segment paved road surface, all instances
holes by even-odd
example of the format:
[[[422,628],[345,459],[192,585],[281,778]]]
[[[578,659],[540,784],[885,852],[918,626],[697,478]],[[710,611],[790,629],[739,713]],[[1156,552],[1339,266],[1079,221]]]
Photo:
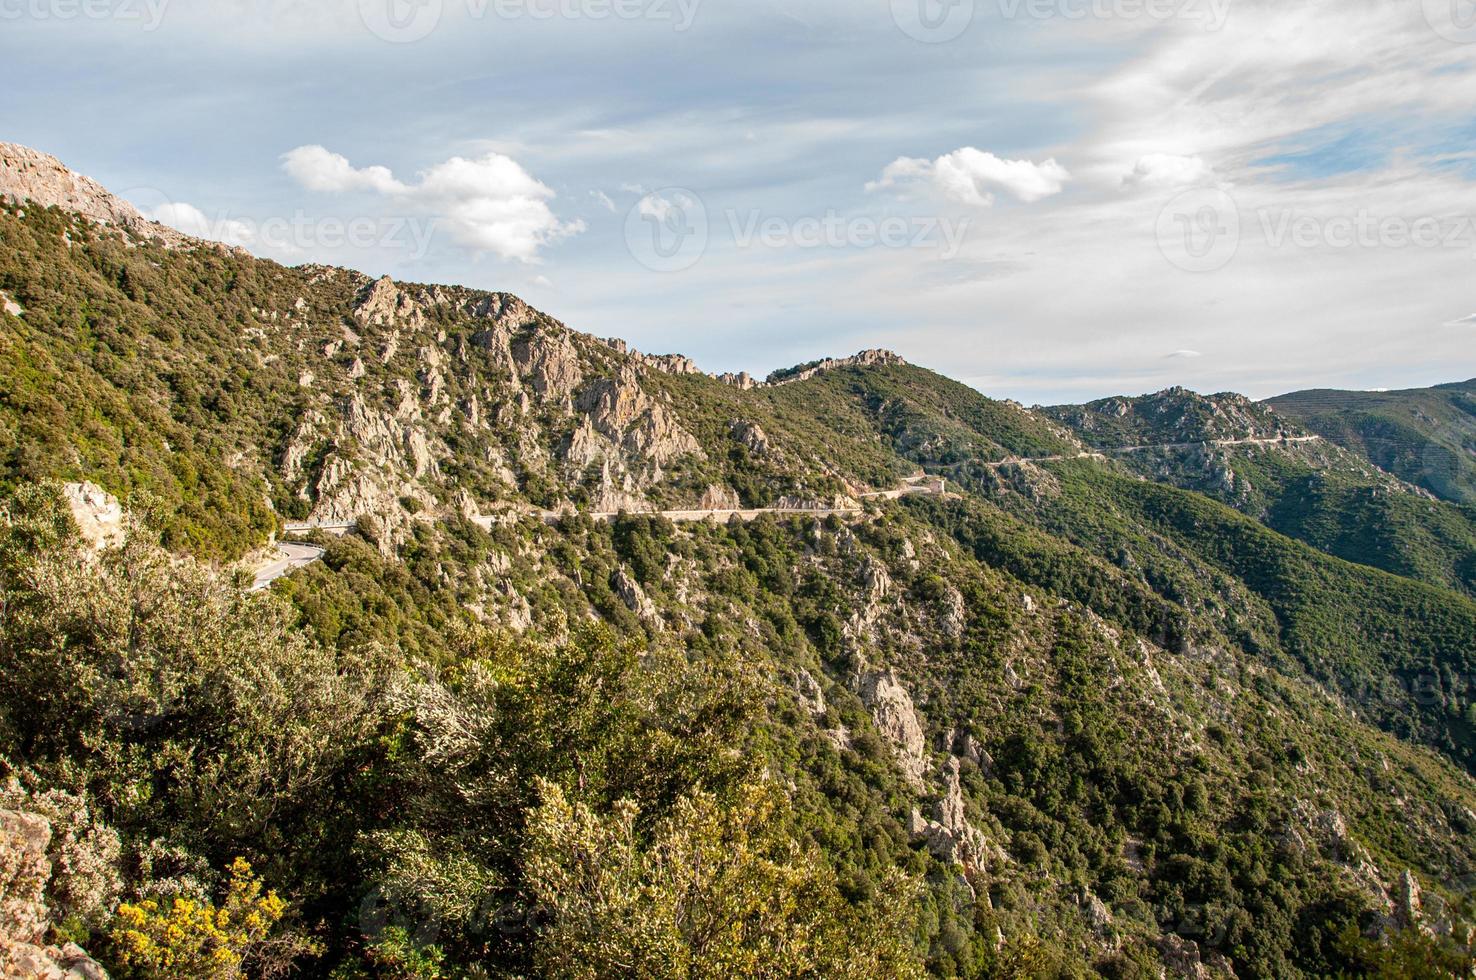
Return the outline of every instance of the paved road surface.
[[[1321,437],[1316,435],[1300,436],[1232,439],[1135,446],[1089,450],[1073,454],[1027,458],[1010,457],[1000,461],[982,463],[986,468],[997,468],[1013,464],[1054,462],[1083,459],[1105,459],[1114,454],[1128,454],[1152,451],[1198,448],[1208,445],[1219,447],[1229,447],[1247,445],[1272,446],[1320,441]]]
[[[258,591],[269,587],[272,582],[289,572],[315,562],[323,556],[325,549],[317,546],[284,541],[278,543],[276,556],[274,560],[257,570],[251,591]]]

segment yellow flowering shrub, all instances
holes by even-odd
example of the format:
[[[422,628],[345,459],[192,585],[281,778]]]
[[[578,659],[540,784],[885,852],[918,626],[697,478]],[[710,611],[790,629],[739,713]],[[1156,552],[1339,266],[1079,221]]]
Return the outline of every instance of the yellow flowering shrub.
[[[240,976],[243,962],[254,947],[262,943],[285,912],[286,904],[274,891],[266,891],[246,860],[238,858],[232,863],[226,895],[219,906],[185,897],[120,904],[111,934],[117,962],[133,975],[141,977],[189,977],[204,980],[226,980]]]

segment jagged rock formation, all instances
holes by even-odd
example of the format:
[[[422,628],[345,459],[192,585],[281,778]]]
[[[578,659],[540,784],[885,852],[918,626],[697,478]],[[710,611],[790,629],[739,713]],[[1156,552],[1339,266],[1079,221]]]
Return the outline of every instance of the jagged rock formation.
[[[941,860],[973,867],[977,867],[998,856],[990,849],[983,833],[969,823],[966,816],[965,801],[960,781],[960,764],[958,758],[950,757],[943,767],[943,792],[933,805],[931,819],[924,819],[917,808],[911,811],[908,829],[914,840],[924,841],[931,852]]]
[[[812,378],[826,371],[850,367],[901,366],[907,363],[901,356],[891,351],[882,349],[868,349],[847,357],[837,358],[828,358],[809,364],[774,372],[769,375],[766,383],[771,386],[801,382]]]
[[[620,568],[612,575],[611,586],[623,603],[645,623],[649,625],[660,624],[660,615],[655,605],[637,582],[626,569]]]
[[[606,451],[595,435],[602,436],[609,446],[623,457],[666,464],[682,456],[703,456],[701,446],[674,418],[671,412],[646,393],[634,371],[627,366],[614,378],[596,380],[582,392],[577,403],[579,410],[585,413],[584,424],[576,434],[565,457],[575,465],[586,466],[605,456]]]
[[[53,831],[48,820],[38,814],[0,809],[0,976],[38,980],[107,980],[107,973],[75,944],[68,943],[60,947],[45,945],[50,926],[50,913],[45,902],[45,892],[53,870],[47,854]]]
[[[770,447],[767,435],[761,426],[756,422],[748,420],[738,420],[732,423],[731,432],[734,439],[755,455],[763,455],[769,451]]]
[[[887,671],[870,672],[859,679],[858,693],[871,714],[877,731],[891,742],[895,750],[899,766],[909,783],[920,793],[924,787],[924,777],[932,764],[927,755],[924,731],[910,694],[894,673]]]
[[[113,195],[92,179],[73,172],[53,156],[13,143],[0,143],[0,199],[46,207],[56,207],[76,213],[90,221],[124,230],[140,238],[156,240],[167,246],[195,246],[224,247],[200,241],[145,217],[131,204]]]

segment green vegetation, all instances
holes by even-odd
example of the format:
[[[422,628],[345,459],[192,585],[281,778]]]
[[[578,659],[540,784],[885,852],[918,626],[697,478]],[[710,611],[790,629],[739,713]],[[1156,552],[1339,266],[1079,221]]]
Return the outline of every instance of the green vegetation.
[[[743,391],[702,375],[665,373],[502,298],[437,286],[434,300],[383,323],[357,309],[370,281],[338,270],[284,268],[225,251],[132,245],[57,211],[0,210],[0,284],[27,312],[0,318],[0,806],[45,814],[56,828],[52,939],[78,940],[120,977],[301,975],[349,980],[521,977],[1146,977],[1164,970],[1245,976],[1468,976],[1476,841],[1476,521],[1323,444],[1144,453],[1114,461],[1004,462],[1112,444],[1186,443],[1280,430],[1280,419],[1247,400],[1174,391],[1157,400],[1030,412],[911,366],[838,367],[792,385]],[[588,503],[628,478],[655,505],[683,506],[716,484],[754,505],[889,486],[919,469],[947,476],[954,494],[869,502],[857,518],[766,515],[750,523],[674,523],[655,515],[543,517],[535,508]],[[362,509],[346,537],[316,536],[325,558],[252,595],[229,564],[348,485]],[[81,542],[52,481],[87,478],[122,496],[141,524],[122,546],[94,554]],[[587,422],[589,386],[623,376],[613,455],[557,466]],[[513,346],[547,341],[569,386],[549,394],[550,373],[500,361],[487,308],[501,304]],[[653,405],[701,447],[653,466],[642,441],[661,435]]]
[[[1269,400],[1268,406],[1336,443],[1362,455],[1380,467],[1447,500],[1468,504],[1476,503],[1476,380],[1425,388],[1383,392],[1312,390],[1292,393]]]

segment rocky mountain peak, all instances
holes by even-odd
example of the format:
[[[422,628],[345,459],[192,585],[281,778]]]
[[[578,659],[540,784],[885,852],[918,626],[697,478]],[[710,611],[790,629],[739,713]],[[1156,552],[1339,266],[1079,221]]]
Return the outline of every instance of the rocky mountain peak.
[[[0,142],[0,199],[22,204],[29,202],[41,207],[58,207],[78,214],[91,221],[125,230],[138,237],[158,240],[168,246],[198,244],[198,240],[145,217],[130,203],[114,195],[93,179],[73,172],[54,156],[17,144]]]
[[[908,363],[899,355],[892,351],[884,349],[866,349],[848,357],[836,358],[828,358],[787,369],[772,372],[767,379],[767,384],[772,385],[794,383],[810,379],[823,372],[848,367],[904,366]]]

